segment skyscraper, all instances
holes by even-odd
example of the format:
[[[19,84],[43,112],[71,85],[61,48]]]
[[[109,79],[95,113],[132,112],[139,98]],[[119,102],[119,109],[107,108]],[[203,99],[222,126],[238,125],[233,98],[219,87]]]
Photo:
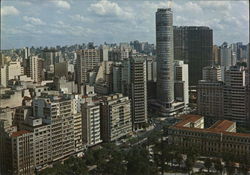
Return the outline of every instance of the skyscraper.
[[[246,92],[246,78],[245,80],[246,75],[246,71],[244,67],[231,66],[225,73],[225,77],[224,98],[224,118],[230,120],[237,122],[237,125],[244,126],[246,126],[247,118],[247,106],[243,105],[247,103]]]
[[[136,129],[141,129],[143,124],[147,122],[147,78],[146,63],[146,59],[142,56],[134,56],[131,61],[131,69],[130,67],[131,75],[131,80],[130,91],[129,95],[131,100],[131,109],[132,115],[133,129],[138,130]]]
[[[158,9],[156,13],[156,41],[157,63],[157,99],[161,105],[165,107],[165,108],[169,108],[171,107],[173,102],[174,102],[174,91],[173,58],[173,15],[170,7],[166,9]]]
[[[177,60],[184,60],[185,64],[189,64],[189,81],[190,85],[197,85],[198,81],[202,79],[202,69],[203,67],[211,65],[213,63],[212,59],[213,41],[213,31],[209,27],[199,26],[182,26],[178,27],[174,27],[174,59]]]

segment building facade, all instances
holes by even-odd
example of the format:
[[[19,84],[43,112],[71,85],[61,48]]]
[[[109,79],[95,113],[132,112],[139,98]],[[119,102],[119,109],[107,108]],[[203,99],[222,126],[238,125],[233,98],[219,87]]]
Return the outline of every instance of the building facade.
[[[169,143],[186,149],[196,148],[201,154],[208,154],[206,153],[217,155],[227,154],[230,153],[237,157],[245,157],[250,158],[250,144],[249,146],[250,138],[250,134],[244,133],[236,133],[236,126],[235,122],[230,121],[226,120],[221,120],[217,122],[209,128],[204,128],[204,119],[202,116],[194,115],[188,115],[183,118],[183,120],[173,126],[169,127],[168,133],[169,135]]]
[[[101,132],[102,140],[106,142],[109,142],[114,141],[126,135],[131,134],[132,130],[132,124],[131,109],[131,105],[130,101],[128,97],[123,97],[123,95],[121,94],[115,94],[108,96],[104,96],[101,103]]]
[[[87,145],[88,146],[93,146],[98,144],[102,142],[101,137],[101,132],[100,113],[100,104],[99,102],[95,103],[92,100],[91,102],[87,102],[81,105],[82,117],[82,125],[83,139],[83,143]]]

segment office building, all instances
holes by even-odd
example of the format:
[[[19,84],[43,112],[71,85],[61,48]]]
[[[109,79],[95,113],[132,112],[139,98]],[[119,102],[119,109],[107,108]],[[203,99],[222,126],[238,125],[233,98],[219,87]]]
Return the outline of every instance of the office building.
[[[101,137],[104,142],[109,142],[114,141],[120,138],[129,134],[131,134],[132,130],[131,104],[130,101],[128,97],[123,97],[123,95],[121,94],[113,94],[115,95],[103,96],[101,103]]]
[[[183,149],[187,149],[196,148],[202,154],[207,154],[217,156],[222,154],[226,154],[230,153],[237,157],[241,158],[245,157],[249,158],[250,154],[250,145],[248,144],[250,141],[250,134],[246,133],[236,133],[236,123],[231,121],[225,120],[220,120],[210,127],[208,128],[204,128],[204,117],[197,115],[186,115],[188,116],[183,116],[183,120],[174,125],[169,127],[168,132],[169,136],[168,140],[170,144],[182,147]]]
[[[175,27],[174,30],[174,59],[177,60],[183,60],[185,64],[188,64],[189,68],[189,84],[192,85],[197,85],[198,81],[202,79],[202,69],[203,67],[211,65],[213,63],[212,59],[213,43],[213,31],[209,27],[197,26],[181,26],[179,27]]]
[[[99,64],[100,60],[100,54],[99,50],[93,49],[87,49],[85,50],[81,50],[77,51],[77,58],[76,69],[76,73],[77,79],[76,79],[78,86],[82,84],[86,83],[87,79],[87,72],[92,69]]]
[[[246,71],[244,67],[240,67],[234,66],[229,68],[230,69],[225,72],[225,78],[224,99],[224,117],[225,119],[234,121],[240,126],[246,126],[247,120],[247,108],[245,104],[247,103],[246,88]]]
[[[197,106],[198,114],[205,116],[207,120],[212,122],[224,118],[224,83],[221,81],[220,81],[200,80],[197,86]]]
[[[215,82],[216,81],[222,81],[222,77],[221,68],[220,66],[206,66],[208,67],[204,67],[202,71],[202,80],[211,81]]]
[[[134,130],[141,129],[144,123],[147,123],[148,112],[147,111],[147,72],[146,67],[147,65],[146,58],[141,56],[133,56],[131,60],[131,70],[130,68],[131,74],[130,72],[131,78],[131,85],[130,89],[129,96],[131,100],[131,106],[132,118],[133,128]]]
[[[82,125],[83,139],[83,143],[87,145],[89,147],[96,145],[102,142],[101,137],[101,132],[100,113],[100,103],[98,102],[93,102],[92,100],[89,102],[85,102],[85,103],[81,105],[82,117]]]
[[[185,62],[183,61],[179,61],[175,60],[174,63],[174,77],[175,83],[174,90],[175,100],[180,102],[184,102],[186,108],[188,106],[189,102],[189,84],[188,69],[188,65],[183,63]]]

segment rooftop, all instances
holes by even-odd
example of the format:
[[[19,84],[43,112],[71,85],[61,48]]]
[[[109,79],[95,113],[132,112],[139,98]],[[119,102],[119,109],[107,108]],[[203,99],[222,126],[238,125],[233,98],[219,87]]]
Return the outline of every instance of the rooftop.
[[[220,131],[228,131],[228,130],[231,126],[235,124],[236,123],[228,120],[221,120],[217,122],[209,128],[208,128],[209,130]]]
[[[20,136],[24,134],[31,133],[29,131],[25,130],[19,130],[21,131],[13,132],[11,136],[12,137],[16,137]]]
[[[236,122],[234,122],[227,120],[221,120],[217,122],[209,128],[201,129],[203,128],[192,128],[184,126],[189,123],[194,123],[199,120],[203,118],[202,116],[198,115],[185,115],[181,117],[182,119],[181,121],[170,127],[170,128],[174,128],[178,129],[187,130],[204,133],[222,134],[230,136],[246,137],[250,137],[250,134],[248,133],[243,133],[229,132],[228,129]]]

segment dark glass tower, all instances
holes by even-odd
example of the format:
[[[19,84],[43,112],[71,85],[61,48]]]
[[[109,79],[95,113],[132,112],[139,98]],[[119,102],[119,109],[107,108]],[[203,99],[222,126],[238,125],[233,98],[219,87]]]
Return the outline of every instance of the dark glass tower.
[[[189,65],[189,84],[192,85],[197,85],[198,81],[202,79],[202,68],[208,66],[212,64],[212,60],[213,38],[213,31],[209,27],[185,26],[182,26],[178,27],[174,27],[174,59],[177,60],[184,60],[185,63]]]
[[[173,57],[173,14],[170,7],[166,9],[158,9],[156,13],[156,41],[157,63],[157,99],[161,105],[162,105],[167,108],[170,108],[172,103],[174,102],[174,90]]]

